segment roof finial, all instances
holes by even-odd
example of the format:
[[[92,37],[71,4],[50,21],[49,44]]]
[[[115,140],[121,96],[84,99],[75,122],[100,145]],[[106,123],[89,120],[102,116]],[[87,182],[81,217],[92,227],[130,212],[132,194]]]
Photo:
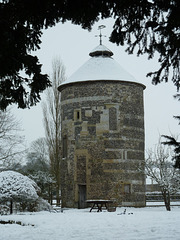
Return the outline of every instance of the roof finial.
[[[100,34],[99,35],[95,35],[95,37],[100,37],[100,45],[102,45],[102,37],[107,37],[104,35],[102,35],[101,30],[102,29],[106,27],[105,25],[100,25],[98,28],[99,31],[100,29]]]

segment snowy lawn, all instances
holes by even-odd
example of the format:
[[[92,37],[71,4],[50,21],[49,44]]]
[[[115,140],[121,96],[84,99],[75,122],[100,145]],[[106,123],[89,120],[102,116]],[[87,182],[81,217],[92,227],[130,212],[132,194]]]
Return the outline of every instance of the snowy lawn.
[[[180,220],[180,207],[172,207],[172,212],[167,212],[164,207],[147,207],[145,208],[126,208],[126,215],[122,214],[125,208],[118,208],[116,212],[110,212],[104,211],[99,213],[94,211],[90,213],[88,209],[79,210],[77,209],[68,209],[61,213],[55,213],[43,212],[33,213],[17,214],[4,216],[0,216],[0,220],[8,221],[9,220],[20,221],[27,226],[23,226],[16,224],[0,224],[0,240],[67,240],[71,239],[80,240],[112,240],[116,239],[121,240],[163,240],[167,239],[180,240],[180,230],[179,226]],[[134,214],[127,214],[132,213]]]

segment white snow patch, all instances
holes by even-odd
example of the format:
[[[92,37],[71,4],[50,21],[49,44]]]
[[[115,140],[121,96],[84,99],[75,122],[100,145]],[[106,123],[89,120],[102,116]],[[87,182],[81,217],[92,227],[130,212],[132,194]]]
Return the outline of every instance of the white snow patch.
[[[1,240],[51,240],[49,239],[58,240],[72,240],[70,239],[79,240],[107,240],[111,239],[113,240],[117,239],[130,240],[170,240],[168,239],[178,240],[180,235],[179,222],[180,207],[173,207],[171,212],[166,212],[165,207],[151,208],[145,207],[147,208],[126,208],[127,210],[125,215],[121,214],[124,210],[124,208],[117,208],[117,212],[110,212],[104,211],[99,213],[97,212],[89,212],[89,209],[80,210],[76,209],[68,209],[61,213],[56,213],[42,212],[30,214],[5,216],[0,217],[1,220],[12,220],[21,221],[27,225],[29,224],[33,224],[36,226],[22,226],[15,224],[0,225]],[[134,213],[129,215],[128,213]]]

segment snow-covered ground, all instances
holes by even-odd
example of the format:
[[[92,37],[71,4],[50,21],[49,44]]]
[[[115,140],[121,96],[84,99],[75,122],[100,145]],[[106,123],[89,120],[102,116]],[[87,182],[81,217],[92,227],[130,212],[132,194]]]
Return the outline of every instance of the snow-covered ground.
[[[94,211],[90,213],[88,209],[79,210],[77,209],[67,209],[62,213],[51,213],[47,212],[29,213],[0,216],[0,220],[9,220],[20,221],[26,225],[25,227],[17,224],[0,224],[0,239],[3,240],[71,240],[69,239],[78,240],[112,240],[116,239],[121,240],[165,240],[167,239],[180,240],[180,230],[179,226],[180,220],[180,207],[172,207],[172,211],[169,212],[165,210],[165,207],[147,207],[145,208],[126,208],[126,214],[121,214],[124,212],[124,208],[117,208],[117,212],[110,212],[104,211],[99,213]]]

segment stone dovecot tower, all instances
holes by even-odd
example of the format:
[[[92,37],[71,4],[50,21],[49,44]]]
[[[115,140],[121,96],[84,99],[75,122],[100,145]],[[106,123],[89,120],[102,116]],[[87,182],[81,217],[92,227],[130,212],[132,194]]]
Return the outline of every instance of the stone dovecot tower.
[[[144,117],[143,94],[145,86],[139,83],[116,62],[112,57],[113,53],[103,45],[100,44],[89,54],[91,58],[66,81],[61,84],[58,88],[61,93],[62,113],[62,145],[63,153],[61,167],[62,207],[77,207],[81,208],[85,207],[85,199],[115,199],[119,205],[126,206],[145,206],[145,175],[137,171],[139,164],[144,163]]]

